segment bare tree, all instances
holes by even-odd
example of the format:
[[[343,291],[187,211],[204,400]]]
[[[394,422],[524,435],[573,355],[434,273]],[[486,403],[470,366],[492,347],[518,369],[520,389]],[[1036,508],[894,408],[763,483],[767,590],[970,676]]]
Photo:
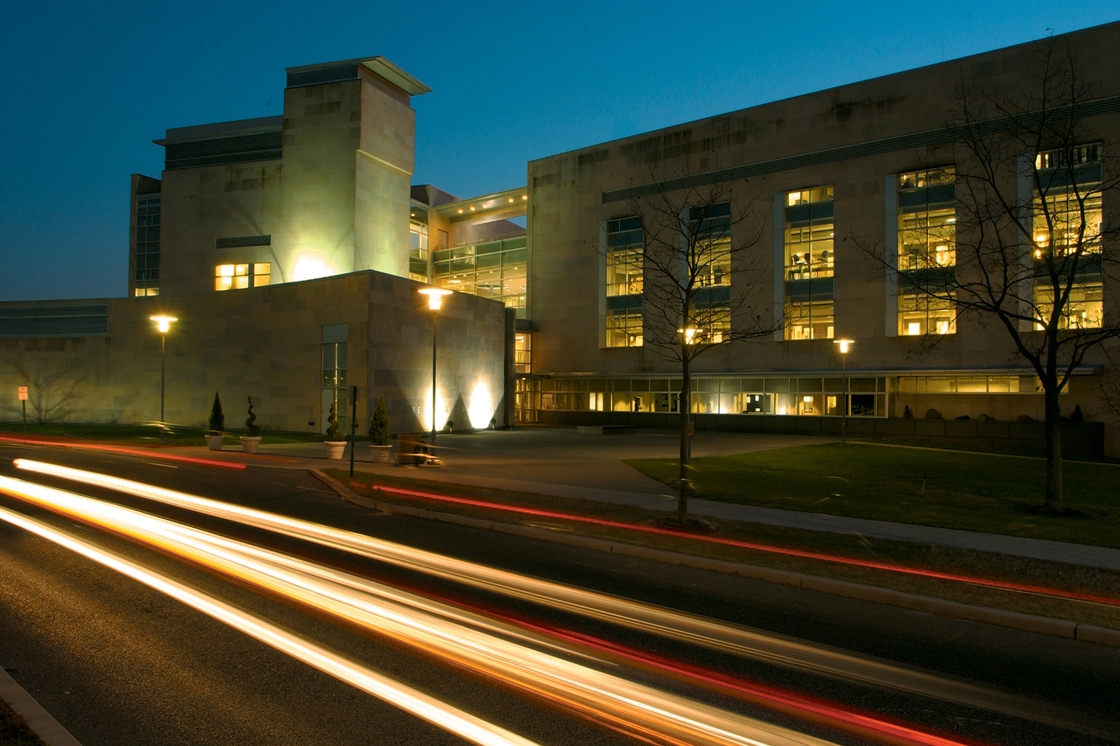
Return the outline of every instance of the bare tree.
[[[32,366],[20,360],[0,359],[5,366],[12,371],[15,379],[28,386],[28,403],[35,419],[40,424],[64,421],[81,414],[85,410],[84,401],[88,388],[84,375],[80,372],[78,363],[72,361],[68,363],[59,361]],[[5,409],[15,414],[15,409],[9,405]]]
[[[1044,394],[1046,460],[1045,509],[1060,513],[1063,499],[1059,396],[1089,353],[1120,334],[1115,315],[1104,313],[1103,287],[1117,269],[1115,248],[1116,220],[1106,220],[1102,208],[1118,191],[1117,171],[1101,161],[1110,150],[1091,116],[1094,91],[1081,77],[1079,64],[1065,43],[1053,40],[1041,43],[1033,69],[1016,88],[969,84],[963,73],[956,95],[956,119],[948,127],[954,138],[955,169],[940,169],[955,182],[955,262],[949,253],[933,254],[946,248],[945,240],[931,241],[913,257],[889,255],[881,248],[869,251],[898,281],[899,293],[985,324],[994,323],[1005,330],[1016,358],[1026,362],[1037,376]]]
[[[654,179],[655,191],[629,201],[629,216],[618,243],[610,233],[605,244],[608,296],[640,296],[640,328],[631,328],[628,333],[661,357],[680,365],[681,383],[678,402],[680,447],[679,460],[678,520],[685,521],[688,511],[692,364],[700,356],[724,344],[770,336],[780,327],[768,302],[767,264],[751,249],[760,239],[762,220],[753,210],[757,196],[741,181],[692,186],[686,172],[685,178]],[[640,269],[640,273],[627,271],[626,266]]]

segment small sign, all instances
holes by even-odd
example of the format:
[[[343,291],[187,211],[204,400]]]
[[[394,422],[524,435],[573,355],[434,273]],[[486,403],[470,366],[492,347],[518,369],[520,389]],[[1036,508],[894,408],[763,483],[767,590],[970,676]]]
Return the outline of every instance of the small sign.
[[[18,389],[18,400],[23,401],[28,400],[28,386],[19,386]]]

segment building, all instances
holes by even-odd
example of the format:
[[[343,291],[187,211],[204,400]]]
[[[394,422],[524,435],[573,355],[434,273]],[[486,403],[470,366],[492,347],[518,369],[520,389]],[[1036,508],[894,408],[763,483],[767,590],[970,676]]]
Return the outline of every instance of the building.
[[[424,308],[412,308],[411,334],[384,334],[382,309],[413,295],[422,282],[455,291],[466,334],[491,351],[485,374],[471,368],[469,354],[453,362],[469,372],[439,384],[449,402],[436,418],[463,417],[483,378],[495,423],[671,425],[679,411],[680,366],[658,352],[655,337],[686,332],[712,348],[696,359],[691,407],[699,427],[792,432],[838,432],[839,415],[849,416],[853,433],[999,446],[1039,443],[1043,410],[1036,374],[1016,355],[1004,330],[958,313],[957,303],[920,292],[918,282],[955,273],[963,197],[959,131],[952,128],[961,81],[1004,93],[1023,90],[1043,43],[1061,43],[1076,53],[1089,91],[1071,184],[1042,193],[1016,181],[1022,204],[1044,204],[1056,214],[1082,186],[1098,195],[1085,212],[1098,237],[1115,207],[1103,191],[1120,122],[1120,69],[1111,53],[1120,42],[1120,22],[759,106],[531,161],[525,185],[462,200],[429,185],[411,185],[415,121],[409,98],[430,92],[424,84],[381,57],[288,69],[283,116],[167,130],[162,179],[133,175],[129,299],[106,301],[110,340],[115,319],[186,303],[210,326],[219,322],[207,306],[244,307],[253,331],[226,337],[215,367],[236,366],[237,349],[265,345],[277,359],[293,360],[327,341],[335,300],[308,301],[306,315],[284,317],[285,299],[323,292],[348,303],[361,295],[348,330],[369,364],[353,366],[371,398],[390,398],[394,430],[423,429]],[[652,227],[642,205],[677,203],[682,234],[692,232],[705,256],[701,291],[687,321],[674,320],[653,304]],[[284,370],[278,389],[304,392],[257,410],[263,423],[293,429],[322,426],[325,408],[338,379],[320,373],[317,360]],[[1106,372],[1106,357],[1096,349],[1084,358],[1061,398],[1063,414],[1079,408],[1095,422],[1069,431],[1076,448],[1117,451],[1114,428],[1105,426],[1096,394]],[[1120,286],[1092,260],[1079,272],[1067,328],[1097,328],[1113,323]],[[240,370],[202,375],[174,415],[183,421],[203,421],[207,390],[249,379]],[[0,320],[6,347],[58,344],[32,326]],[[1046,151],[1020,153],[1042,174],[1072,165]],[[123,419],[151,419],[151,398],[137,391]],[[9,307],[0,318],[48,313],[49,305]],[[100,344],[73,325],[63,346]],[[750,340],[735,339],[751,323],[768,333]],[[1040,226],[1033,224],[1060,245],[1062,226]],[[855,341],[844,360],[834,340]],[[480,333],[465,318],[485,319]],[[1031,266],[1028,239],[1021,263]]]

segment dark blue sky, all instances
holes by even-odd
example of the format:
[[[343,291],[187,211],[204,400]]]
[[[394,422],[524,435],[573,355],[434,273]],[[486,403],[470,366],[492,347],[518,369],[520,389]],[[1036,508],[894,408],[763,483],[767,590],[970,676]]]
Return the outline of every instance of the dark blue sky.
[[[463,197],[524,185],[527,160],[689,120],[1120,19],[1115,2],[875,2],[754,3],[750,2],[461,2],[111,2],[65,3],[0,1],[0,258],[0,300],[122,296],[126,289],[129,173],[161,175],[163,149],[151,143],[169,127],[281,114],[285,67],[382,54],[432,87],[434,92],[413,100],[417,115],[417,183],[432,183]]]

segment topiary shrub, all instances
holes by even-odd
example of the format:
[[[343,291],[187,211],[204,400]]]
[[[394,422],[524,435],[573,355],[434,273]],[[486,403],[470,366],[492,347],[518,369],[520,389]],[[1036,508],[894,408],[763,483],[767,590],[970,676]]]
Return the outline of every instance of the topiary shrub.
[[[255,424],[256,418],[253,408],[251,396],[248,396],[248,417],[245,422],[248,437],[258,437],[260,433],[260,427]]]
[[[369,434],[373,445],[380,446],[387,446],[391,444],[391,433],[385,400],[382,394],[377,402],[369,430]]]
[[[336,412],[336,403],[332,402],[328,418],[328,425],[326,433],[326,441],[337,442],[342,440]]]
[[[223,434],[224,428],[224,415],[218,392],[216,392],[209,417],[208,424],[208,433],[215,435]]]

